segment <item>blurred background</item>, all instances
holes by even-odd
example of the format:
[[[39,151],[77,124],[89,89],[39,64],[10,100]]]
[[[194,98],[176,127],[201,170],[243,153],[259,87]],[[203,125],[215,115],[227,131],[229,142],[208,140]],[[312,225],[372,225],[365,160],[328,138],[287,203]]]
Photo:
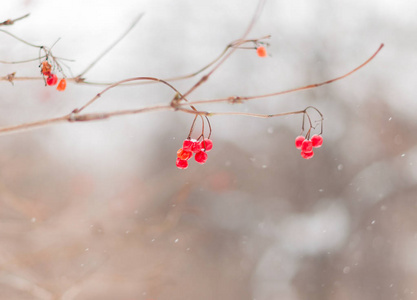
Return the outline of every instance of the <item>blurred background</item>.
[[[65,123],[0,137],[0,299],[123,299],[130,300],[237,299],[242,300],[417,299],[417,143],[416,98],[417,54],[415,0],[381,1],[269,0],[249,36],[255,38],[271,34],[268,58],[258,58],[254,50],[239,50],[198,89],[188,99],[195,100],[264,94],[324,81],[341,75],[358,66],[374,53],[383,41],[385,47],[371,63],[348,78],[316,89],[239,104],[222,104],[199,106],[200,110],[248,112],[270,114],[303,109],[314,104],[324,115],[324,143],[311,160],[303,160],[293,141],[301,130],[301,115],[270,119],[258,119],[234,116],[211,117],[213,147],[204,166],[191,161],[188,170],[178,170],[175,165],[176,153],[187,136],[193,116],[179,112],[156,112],[85,123]],[[257,1],[222,0],[202,1],[178,0],[110,0],[74,1],[19,0],[2,3],[0,21],[30,13],[30,17],[4,29],[32,43],[50,46],[60,37],[52,52],[57,56],[76,60],[69,64],[74,75],[79,74],[143,12],[144,16],[133,31],[84,76],[90,81],[112,82],[135,76],[154,76],[160,78],[189,74],[208,64],[231,42],[241,37],[255,12]],[[33,81],[0,82],[0,125],[5,126],[65,115],[94,97],[104,87],[69,84],[65,92],[58,92],[40,79]],[[102,112],[168,103],[175,94],[165,86],[155,84],[113,89],[85,111]],[[0,60],[15,61],[39,57],[38,51],[0,32]],[[0,65],[1,77],[15,71],[17,76],[39,76],[39,61],[15,65]],[[183,93],[199,80],[200,76],[173,84]]]

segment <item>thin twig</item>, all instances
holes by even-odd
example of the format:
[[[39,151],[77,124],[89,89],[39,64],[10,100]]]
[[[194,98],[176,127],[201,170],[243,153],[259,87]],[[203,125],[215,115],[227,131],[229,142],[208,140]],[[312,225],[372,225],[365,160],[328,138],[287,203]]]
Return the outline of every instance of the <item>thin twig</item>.
[[[43,46],[36,45],[28,42],[7,31],[2,29],[0,29],[0,32],[3,32],[17,40],[29,46],[37,48],[42,48]]]
[[[1,23],[0,22],[0,26],[3,26],[12,25],[17,21],[21,20],[29,16],[30,15],[29,13],[21,17],[14,19],[9,19]]]
[[[214,116],[242,116],[258,118],[269,118],[285,116],[289,115],[305,113],[307,111],[305,110],[294,111],[275,114],[260,114],[256,113],[236,112],[219,112],[197,111],[191,110],[184,108],[180,108],[179,110],[186,113],[205,116],[209,117]]]
[[[243,48],[239,46],[246,43],[262,43],[261,40],[270,38],[272,36],[268,35],[257,39],[245,40],[238,40],[233,42],[226,46],[224,50],[213,60],[202,68],[192,73],[186,75],[178,76],[167,78],[163,78],[164,81],[170,82],[182,80],[191,78],[201,73],[209,68],[217,62],[226,54],[228,50],[232,48],[239,49],[254,49],[254,47]],[[77,76],[73,80],[80,84],[97,85],[106,86],[114,84],[116,82],[93,82],[84,80]],[[140,85],[156,83],[155,81],[143,81],[141,82],[134,82],[126,83],[119,86],[125,86]]]
[[[151,81],[160,82],[166,85],[176,92],[177,95],[184,99],[184,96],[173,86],[164,80],[152,77],[136,77],[134,78],[126,79],[115,83],[112,85],[108,87],[99,93],[79,109],[74,110],[74,112],[79,113],[90,105],[94,102],[99,98],[101,97],[101,95],[113,88],[114,88],[124,83],[133,81],[137,81],[146,80]]]
[[[19,125],[11,126],[0,128],[0,133],[12,133],[18,131],[22,131],[35,128],[42,127],[49,125],[54,124],[65,121],[69,121],[71,115],[67,115],[60,117],[56,118],[46,119],[38,121],[25,123]]]
[[[141,14],[137,16],[133,22],[125,32],[114,42],[99,55],[86,69],[77,76],[75,77],[82,78],[84,74],[88,72],[97,62],[101,59],[111,50],[131,31],[140,20],[143,17],[144,13],[141,13]]]
[[[16,61],[10,61],[12,62],[0,60],[0,63],[5,64],[17,64],[30,62],[38,60],[40,58],[35,58],[31,59]],[[42,58],[45,57],[44,55]]]
[[[251,96],[231,96],[233,97],[205,100],[193,101],[186,103],[179,103],[178,106],[188,105],[192,104],[193,105],[203,104],[224,102],[228,102],[237,103],[250,100],[272,97],[295,92],[305,90],[316,88],[324,85],[329,84],[342,79],[354,73],[366,65],[377,55],[384,45],[385,44],[381,44],[377,51],[369,58],[363,63],[354,69],[343,75],[320,83],[312,84],[304,86],[277,92],[267,94]]]
[[[25,63],[38,60],[46,57],[46,55],[45,55],[31,59],[16,61],[6,61],[0,60],[0,63],[5,64],[16,64]],[[76,62],[74,61],[76,60],[70,59],[59,57],[54,56],[55,59],[60,60],[72,62]]]

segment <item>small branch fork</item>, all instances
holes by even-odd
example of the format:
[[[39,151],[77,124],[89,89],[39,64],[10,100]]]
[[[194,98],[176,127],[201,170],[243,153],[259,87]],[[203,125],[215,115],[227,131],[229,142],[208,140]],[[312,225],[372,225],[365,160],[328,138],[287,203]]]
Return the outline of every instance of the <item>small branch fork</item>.
[[[320,116],[321,132],[323,131],[323,116],[317,108],[310,106],[303,110],[274,114],[264,114],[233,112],[210,112],[197,110],[194,105],[226,102],[227,103],[236,103],[276,96],[319,87],[342,79],[354,73],[369,63],[377,55],[384,45],[380,45],[376,52],[362,64],[343,75],[323,82],[272,93],[252,96],[236,96],[224,98],[206,100],[188,101],[187,97],[202,84],[238,49],[255,49],[260,44],[269,45],[263,41],[271,36],[266,36],[256,39],[250,39],[246,38],[259,16],[265,1],[260,0],[254,16],[242,37],[226,46],[222,53],[209,64],[197,71],[188,75],[166,79],[161,79],[153,77],[135,77],[116,82],[111,84],[103,90],[81,107],[75,109],[69,114],[59,117],[0,128],[0,134],[12,133],[18,131],[31,129],[63,122],[80,122],[100,120],[118,116],[136,114],[155,111],[179,111],[195,115],[188,138],[191,137],[197,118],[200,117],[202,122],[202,132],[197,139],[204,139],[204,125],[206,121],[209,128],[208,139],[211,134],[211,126],[208,117],[225,115],[234,116],[244,116],[260,118],[268,118],[299,114],[303,114],[302,132],[307,119],[309,127],[306,137],[310,136],[310,131],[315,128],[308,112],[309,109],[315,110]],[[161,104],[135,109],[115,111],[103,113],[82,113],[85,109],[96,101],[109,90],[119,86],[144,83],[161,83],[174,91],[175,95],[169,105]],[[79,75],[73,78],[67,78],[68,81],[73,81],[77,83],[94,84],[86,81],[81,77],[89,70],[118,43],[124,38],[139,21],[144,14],[140,14],[126,31]],[[185,93],[178,91],[169,81],[191,78],[210,68],[213,67],[207,74],[203,76]],[[6,31],[0,29],[3,32],[28,45],[37,48],[45,53],[39,59],[51,57],[61,72],[62,70],[58,62],[63,59],[52,55],[51,49],[29,43]],[[12,82],[16,80],[23,80],[42,79],[37,77],[17,77],[12,73],[0,79]],[[14,20],[7,20],[0,25],[10,25],[14,22],[29,16],[27,15]],[[20,63],[27,62],[31,60],[10,63]]]

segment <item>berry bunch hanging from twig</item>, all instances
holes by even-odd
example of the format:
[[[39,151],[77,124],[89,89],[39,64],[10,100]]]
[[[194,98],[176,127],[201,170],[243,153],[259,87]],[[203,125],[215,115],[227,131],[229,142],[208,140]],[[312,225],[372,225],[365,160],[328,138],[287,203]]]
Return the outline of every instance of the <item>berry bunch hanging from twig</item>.
[[[191,101],[187,99],[190,94],[206,82],[213,73],[235,52],[240,49],[255,50],[257,55],[263,58],[269,56],[266,49],[270,44],[264,41],[270,38],[270,35],[255,39],[248,39],[247,36],[259,17],[264,1],[260,0],[254,15],[245,32],[241,38],[228,44],[218,57],[206,66],[191,74],[164,79],[154,77],[144,76],[125,79],[117,82],[105,83],[90,82],[85,79],[85,74],[126,35],[141,18],[144,14],[140,14],[124,34],[112,44],[79,75],[67,78],[62,67],[66,67],[71,74],[70,68],[63,63],[64,58],[60,58],[53,55],[50,48],[33,44],[22,39],[7,31],[0,29],[0,31],[29,46],[39,48],[39,58],[16,62],[0,61],[0,63],[24,63],[39,59],[39,67],[43,77],[16,77],[14,72],[0,78],[13,84],[13,80],[36,80],[43,79],[46,86],[57,86],[57,91],[65,91],[68,80],[77,84],[106,85],[108,86],[80,107],[63,116],[11,126],[0,128],[0,134],[29,129],[64,122],[71,122],[90,121],[106,119],[111,117],[163,110],[176,111],[195,115],[188,137],[184,141],[182,147],[177,153],[176,166],[181,169],[187,168],[189,159],[193,156],[198,163],[204,164],[208,157],[207,152],[212,149],[213,143],[210,138],[212,132],[209,117],[216,116],[244,116],[258,118],[269,118],[300,114],[303,115],[302,131],[300,136],[296,138],[296,147],[301,150],[301,156],[306,159],[313,158],[313,148],[321,147],[323,140],[322,136],[323,130],[323,115],[317,108],[310,106],[303,110],[272,114],[264,114],[232,111],[228,112],[211,112],[198,110],[196,107],[201,104],[228,103],[235,104],[257,99],[267,98],[314,88],[329,84],[342,79],[354,73],[369,63],[379,52],[383,48],[383,43],[374,54],[364,62],[349,72],[341,76],[322,82],[271,93],[251,96],[231,96],[223,98]],[[101,98],[103,94],[113,88],[123,85],[145,84],[158,83],[170,88],[175,94],[171,102],[142,108],[96,113],[84,113],[84,109]],[[192,78],[205,71],[208,72],[185,92],[181,93],[171,82]],[[202,120],[202,132],[197,138],[191,139],[197,117]],[[312,110],[321,116],[319,120],[313,122],[308,110]],[[27,17],[27,15],[20,18],[4,21],[0,26],[10,25],[17,21]],[[320,126],[320,133],[310,136],[316,128],[318,122]],[[206,123],[210,129],[206,139],[204,126]],[[307,120],[308,128],[304,135],[304,126]],[[62,77],[58,84],[58,73]]]

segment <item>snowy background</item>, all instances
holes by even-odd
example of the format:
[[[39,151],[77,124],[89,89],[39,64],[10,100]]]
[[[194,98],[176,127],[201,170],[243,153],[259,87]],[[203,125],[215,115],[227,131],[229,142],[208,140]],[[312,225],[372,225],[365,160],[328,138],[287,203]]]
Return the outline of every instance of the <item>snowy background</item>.
[[[379,55],[363,69],[344,80],[312,90],[235,105],[223,104],[199,107],[215,111],[240,111],[269,114],[302,109],[309,105],[319,108],[324,115],[324,144],[311,160],[303,160],[292,142],[300,132],[301,115],[266,120],[231,116],[211,117],[214,147],[205,166],[192,163],[186,171],[175,168],[176,152],[188,134],[192,116],[176,112],[159,112],[122,117],[98,122],[62,124],[0,137],[0,299],[122,299],[164,300],[205,299],[271,300],[417,299],[417,123],[416,118],[417,38],[417,2],[411,0],[393,1],[269,0],[249,36],[253,38],[271,34],[268,58],[258,58],[254,51],[239,50],[202,86],[190,96],[191,100],[263,94],[327,80],[341,75],[365,61],[384,42],[385,46]],[[115,81],[136,76],[152,76],[163,78],[194,72],[213,60],[226,45],[244,34],[258,1],[122,0],[67,1],[17,0],[2,3],[0,21],[30,13],[30,17],[4,29],[30,42],[49,46],[61,38],[52,51],[55,55],[76,60],[70,66],[74,74],[78,74],[124,31],[139,13],[146,13],[135,29],[85,76],[90,81]],[[90,100],[102,87],[70,84],[62,94],[38,81],[0,82],[0,125],[4,126],[64,115]],[[170,102],[173,92],[160,84],[113,89],[89,108],[88,112],[109,111]],[[14,61],[38,57],[39,52],[0,32],[0,60]],[[39,76],[39,62],[20,65],[0,65],[1,77],[15,71],[17,76]],[[197,81],[199,77],[175,83],[176,88],[184,92]]]

